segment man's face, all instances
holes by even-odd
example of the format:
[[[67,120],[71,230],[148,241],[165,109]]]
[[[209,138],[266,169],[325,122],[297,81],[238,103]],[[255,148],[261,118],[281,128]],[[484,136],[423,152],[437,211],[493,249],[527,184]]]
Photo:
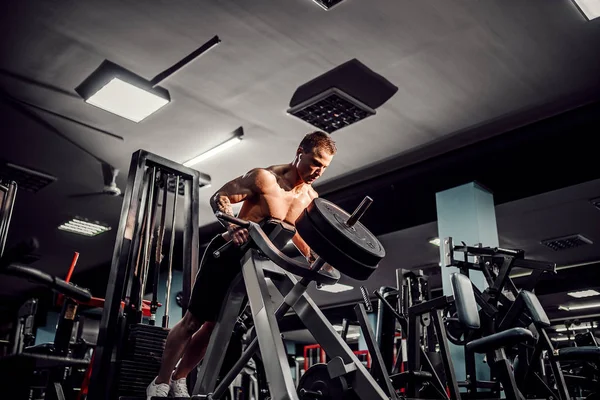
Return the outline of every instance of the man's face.
[[[310,152],[305,152],[300,148],[298,151],[298,156],[300,157],[297,168],[300,177],[305,183],[310,184],[314,183],[324,172],[331,162],[333,157],[334,156],[327,151],[319,148],[315,148]]]

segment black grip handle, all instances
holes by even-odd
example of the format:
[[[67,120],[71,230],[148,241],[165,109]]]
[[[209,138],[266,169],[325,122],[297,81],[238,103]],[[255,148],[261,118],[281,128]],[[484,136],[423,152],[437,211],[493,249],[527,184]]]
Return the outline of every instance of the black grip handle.
[[[92,297],[89,291],[70,284],[61,279],[36,269],[30,267],[15,265],[9,265],[4,272],[10,275],[16,276],[40,283],[66,296],[78,301],[85,302],[90,301]]]
[[[218,219],[222,221],[226,221],[241,227],[244,228],[249,228],[250,226],[250,222],[218,211],[214,214]]]
[[[215,258],[219,258],[222,253],[227,250],[233,245],[233,241],[231,240],[230,240],[219,248],[213,252],[214,259]]]
[[[67,297],[69,297],[77,301],[84,302],[89,302],[92,297],[91,293],[86,289],[80,288],[59,278],[55,278],[55,285],[54,289],[58,292],[63,294]]]
[[[39,241],[34,237],[32,237],[23,241],[15,246],[7,250],[4,254],[0,259],[0,271],[5,270],[10,264],[16,263],[23,262],[25,258],[33,253],[39,249]]]

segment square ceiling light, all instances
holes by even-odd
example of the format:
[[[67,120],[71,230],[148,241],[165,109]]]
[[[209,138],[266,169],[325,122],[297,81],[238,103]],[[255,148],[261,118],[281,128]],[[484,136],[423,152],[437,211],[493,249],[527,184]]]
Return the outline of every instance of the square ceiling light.
[[[588,20],[592,20],[596,18],[600,17],[600,0],[573,0],[573,1],[577,7],[581,12]]]
[[[97,222],[92,222],[88,221],[83,218],[76,217],[71,220],[65,223],[61,224],[58,228],[60,230],[85,236],[92,237],[96,236],[112,229],[109,226],[103,225]]]
[[[163,107],[171,101],[169,93],[166,89],[154,85],[149,81],[118,65],[106,60],[85,80],[75,90],[87,103],[137,123],[143,120]]]

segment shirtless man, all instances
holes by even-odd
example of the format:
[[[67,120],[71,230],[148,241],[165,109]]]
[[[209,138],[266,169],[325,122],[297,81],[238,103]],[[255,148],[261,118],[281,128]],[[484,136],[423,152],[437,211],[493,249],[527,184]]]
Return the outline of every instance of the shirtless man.
[[[186,314],[170,331],[166,343],[159,374],[147,388],[147,397],[190,397],[186,385],[186,377],[203,358],[230,283],[241,270],[240,260],[242,255],[239,246],[248,241],[249,235],[247,230],[231,224],[223,223],[227,231],[215,237],[210,243],[204,253]],[[323,173],[330,163],[337,150],[334,142],[327,133],[316,131],[306,135],[301,142],[291,163],[255,169],[225,184],[211,199],[212,210],[233,215],[231,204],[244,202],[238,216],[242,219],[259,222],[267,218],[275,218],[292,224],[313,199],[318,196],[312,185]],[[297,233],[291,240],[311,264],[317,257]],[[218,259],[213,258],[213,252],[231,239],[237,245],[222,253]]]

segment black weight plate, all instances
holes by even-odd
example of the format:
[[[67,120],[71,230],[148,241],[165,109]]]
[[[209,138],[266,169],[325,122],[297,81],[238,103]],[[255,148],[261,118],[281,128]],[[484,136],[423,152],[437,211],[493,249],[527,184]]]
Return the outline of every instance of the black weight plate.
[[[359,221],[355,223],[352,227],[347,227],[346,222],[350,216],[347,212],[333,203],[320,198],[315,198],[306,209],[310,218],[317,229],[332,243],[337,247],[348,253],[349,256],[366,265],[375,266],[385,257],[385,250],[376,237]]]
[[[316,229],[307,214],[306,209],[295,222],[297,231],[300,235],[315,252],[329,264],[346,275],[354,279],[361,280],[367,280],[377,268],[365,265],[355,260],[335,246]]]
[[[350,393],[344,379],[336,378],[332,379],[329,375],[326,364],[315,364],[308,369],[302,376],[299,382],[297,389],[298,396],[300,400],[311,400],[316,398],[320,400],[345,400]],[[314,392],[321,393],[318,397],[312,396],[309,394]],[[303,393],[307,390],[307,394]]]

